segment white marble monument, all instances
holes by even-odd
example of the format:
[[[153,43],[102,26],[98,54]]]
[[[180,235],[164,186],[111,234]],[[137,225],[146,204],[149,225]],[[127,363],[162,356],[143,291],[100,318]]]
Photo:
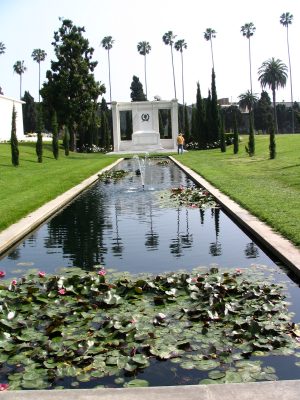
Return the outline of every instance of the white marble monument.
[[[114,147],[114,152],[158,152],[163,150],[167,150],[171,151],[177,149],[176,140],[178,132],[178,104],[176,99],[171,101],[157,101],[127,102],[112,102],[113,131]],[[170,110],[171,116],[171,137],[165,138],[160,136],[159,127],[159,110]],[[132,125],[131,140],[122,140],[121,135],[121,131],[120,112],[127,111],[131,112],[132,120]]]

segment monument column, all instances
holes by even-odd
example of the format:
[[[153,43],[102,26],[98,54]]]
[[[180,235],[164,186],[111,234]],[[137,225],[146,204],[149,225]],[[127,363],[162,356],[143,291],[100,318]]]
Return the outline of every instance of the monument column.
[[[113,138],[114,152],[119,152],[120,144],[120,118],[116,100],[111,103],[112,111],[113,133]]]
[[[171,102],[172,105],[171,110],[172,128],[172,137],[174,145],[174,148],[178,148],[177,147],[176,139],[179,132],[178,131],[178,103],[176,99],[173,99]]]

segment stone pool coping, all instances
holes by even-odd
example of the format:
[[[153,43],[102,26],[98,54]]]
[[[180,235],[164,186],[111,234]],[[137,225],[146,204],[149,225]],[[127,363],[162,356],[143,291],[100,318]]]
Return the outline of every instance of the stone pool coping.
[[[264,382],[259,383],[233,384],[222,384],[202,385],[153,387],[145,388],[81,389],[71,389],[48,391],[44,390],[6,391],[1,393],[1,399],[10,400],[109,400],[206,400],[299,400],[300,386],[300,380],[292,381]]]
[[[254,236],[265,248],[273,253],[276,257],[290,268],[296,275],[300,277],[300,250],[289,241],[277,233],[264,223],[244,209],[234,201],[217,189],[198,174],[191,169],[185,166],[171,156],[169,158],[179,167],[192,179],[210,192],[217,200],[221,204],[223,208],[232,218],[236,222],[243,228]]]
[[[299,400],[300,386],[300,380],[289,380],[291,381],[261,382],[225,384],[217,385],[204,385],[172,386],[141,388],[114,388],[92,389],[40,390],[8,391],[1,392],[1,399],[10,400],[134,400],[188,400]],[[275,232],[214,187],[192,170],[183,165],[172,157],[169,157],[195,181],[212,193],[222,205],[225,210],[242,226],[249,231],[282,260],[295,272],[300,276],[300,251],[288,241]],[[98,174],[108,170],[120,162],[121,158],[85,180],[76,186],[38,209],[0,233],[0,255],[14,245],[57,212],[89,186],[98,180]]]

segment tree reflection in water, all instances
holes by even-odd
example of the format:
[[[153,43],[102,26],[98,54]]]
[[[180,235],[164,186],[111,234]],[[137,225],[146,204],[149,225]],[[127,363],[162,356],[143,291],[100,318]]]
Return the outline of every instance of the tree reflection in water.
[[[211,243],[209,249],[210,247],[209,253],[213,256],[220,256],[222,253],[222,246],[220,242],[219,243],[220,224],[220,209],[218,208],[212,208],[211,211],[213,218],[214,216],[215,228],[215,232],[216,238],[215,242]]]
[[[159,237],[158,233],[155,232],[153,228],[153,215],[152,204],[150,203],[149,211],[150,221],[150,232],[146,233],[145,238],[146,236],[145,246],[150,250],[157,250],[158,248],[159,241]]]

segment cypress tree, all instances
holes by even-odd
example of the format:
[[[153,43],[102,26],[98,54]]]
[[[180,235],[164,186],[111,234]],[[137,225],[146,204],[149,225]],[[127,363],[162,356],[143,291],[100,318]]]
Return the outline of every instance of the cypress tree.
[[[52,150],[54,158],[57,160],[59,156],[58,137],[58,129],[57,116],[56,111],[54,111],[51,122],[52,128]]]
[[[270,137],[269,148],[270,159],[275,159],[276,157],[276,148],[275,133],[275,129],[274,122],[272,116],[271,116],[269,120],[269,133]]]
[[[226,152],[226,143],[225,128],[224,119],[225,118],[221,117],[220,130],[220,146],[221,152]]]
[[[103,147],[105,151],[109,151],[110,149],[110,134],[108,121],[107,114],[106,112],[102,112],[101,119],[101,135],[102,139]]]
[[[234,114],[234,131],[233,142],[233,146],[234,154],[237,154],[239,150],[239,139],[237,123],[236,112]]]
[[[39,107],[38,111],[37,122],[37,135],[36,150],[36,154],[38,158],[38,162],[41,163],[42,163],[43,150],[42,133],[42,129],[43,125],[42,118],[41,110]]]
[[[63,142],[65,154],[67,156],[69,156],[70,137],[70,134],[67,126],[64,126]]]
[[[255,153],[255,140],[254,135],[253,122],[252,113],[249,113],[249,137],[248,146],[245,147],[246,151],[249,155],[251,158]]]
[[[212,123],[211,130],[211,138],[213,142],[217,141],[219,139],[220,129],[220,128],[219,107],[217,101],[217,95],[215,79],[215,74],[214,69],[212,69],[212,73],[211,92],[211,125]]]
[[[14,166],[18,166],[19,164],[19,155],[18,142],[16,132],[16,120],[17,114],[15,110],[15,106],[13,104],[12,116],[11,135],[11,149],[12,159],[12,163]]]
[[[194,138],[198,143],[198,148],[204,148],[206,143],[205,126],[205,111],[203,102],[201,94],[200,85],[198,81],[197,84],[196,105],[196,117],[195,124],[196,122],[195,131],[196,136]]]

